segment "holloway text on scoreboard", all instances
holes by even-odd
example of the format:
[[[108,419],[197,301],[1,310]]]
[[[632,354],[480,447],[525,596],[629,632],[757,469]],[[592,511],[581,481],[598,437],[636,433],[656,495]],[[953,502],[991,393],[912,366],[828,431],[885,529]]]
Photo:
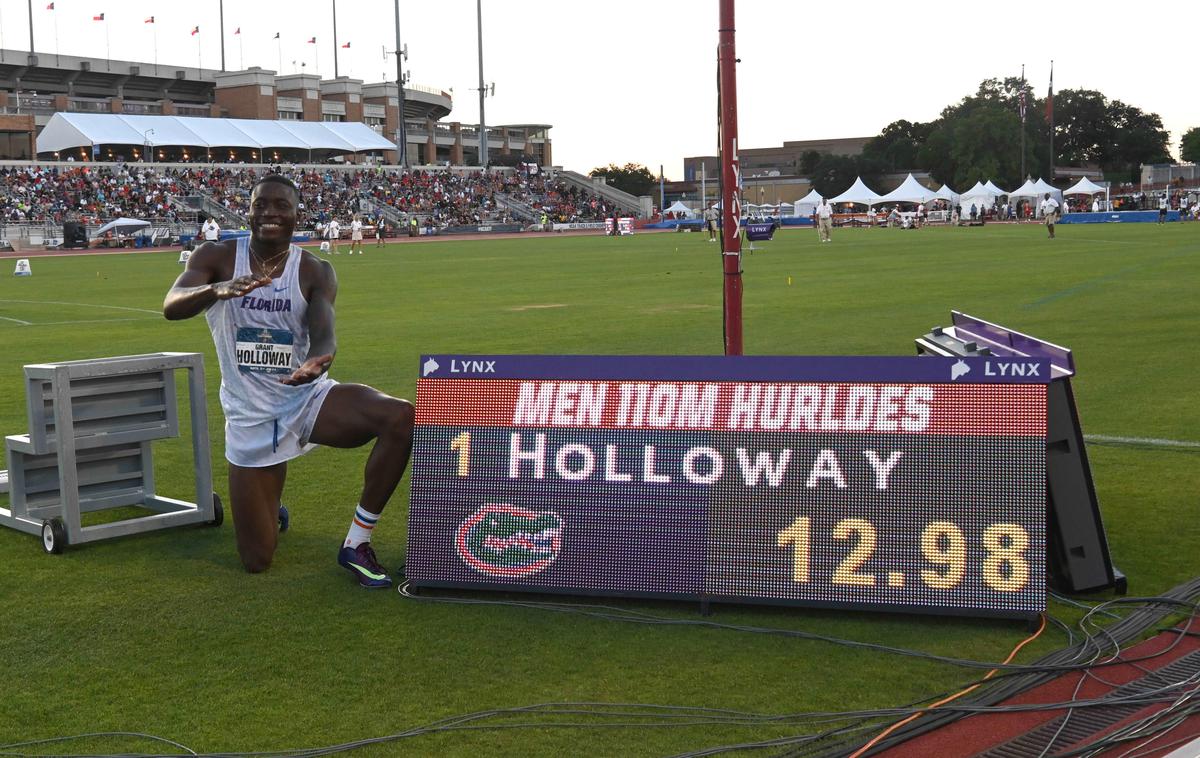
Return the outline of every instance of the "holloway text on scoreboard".
[[[629,358],[525,356],[464,357],[426,361],[418,392],[407,573],[415,586],[466,586],[565,592],[654,595],[1023,615],[1039,612],[1045,604],[1045,369],[1041,364],[913,358]]]

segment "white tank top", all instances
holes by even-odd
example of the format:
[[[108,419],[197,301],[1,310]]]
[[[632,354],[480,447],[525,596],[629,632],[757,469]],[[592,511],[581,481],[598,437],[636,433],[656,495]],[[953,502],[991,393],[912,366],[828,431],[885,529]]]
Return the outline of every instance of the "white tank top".
[[[279,379],[287,376],[308,357],[309,339],[306,316],[307,304],[300,287],[299,272],[303,250],[292,244],[282,272],[268,285],[238,298],[219,300],[208,309],[206,318],[214,340],[221,373],[220,401],[228,423],[243,426],[294,416],[320,386],[330,380],[327,373],[307,385],[291,386],[280,383]],[[237,239],[234,278],[250,274],[249,236]]]

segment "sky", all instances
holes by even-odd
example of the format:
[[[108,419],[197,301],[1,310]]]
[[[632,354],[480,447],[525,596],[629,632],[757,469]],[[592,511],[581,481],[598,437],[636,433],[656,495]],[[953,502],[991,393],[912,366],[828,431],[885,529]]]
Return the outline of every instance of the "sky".
[[[1045,97],[1053,58],[1055,89],[1088,88],[1161,116],[1176,154],[1182,132],[1200,125],[1200,98],[1194,97],[1195,50],[1164,28],[1194,29],[1200,20],[1200,2],[1177,2],[1141,15],[1124,3],[1096,0],[1085,5],[1027,6],[987,3],[898,4],[863,0],[853,4],[788,0],[740,0],[736,4],[739,146],[755,148],[778,146],[786,141],[874,135],[894,120],[927,121],[974,91],[983,79],[1020,75],[1023,63],[1032,90]],[[484,100],[487,124],[550,123],[554,163],[584,173],[595,167],[633,162],[681,179],[684,157],[717,153],[716,92],[718,0],[575,2],[571,0],[482,0],[484,82],[496,90]],[[340,0],[337,4],[337,41],[333,35],[333,0],[228,0],[224,8],[226,70],[255,65],[285,73],[317,71],[332,78],[336,49],[339,74],[374,82],[396,79],[395,59],[383,53],[395,49],[395,0]],[[36,51],[150,62],[220,69],[219,0],[54,0],[32,0]],[[446,121],[479,122],[477,0],[399,0],[401,34],[412,84],[453,92],[454,110]],[[28,0],[0,0],[0,48],[28,50]]]

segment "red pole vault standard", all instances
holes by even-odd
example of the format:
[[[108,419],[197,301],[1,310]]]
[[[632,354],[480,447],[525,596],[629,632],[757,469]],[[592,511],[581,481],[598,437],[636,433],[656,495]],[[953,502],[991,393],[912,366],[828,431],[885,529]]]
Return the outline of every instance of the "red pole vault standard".
[[[743,355],[740,213],[740,167],[737,150],[737,109],[734,0],[720,0],[718,62],[719,86],[719,116],[721,172],[722,255],[724,278],[723,303],[725,355]]]

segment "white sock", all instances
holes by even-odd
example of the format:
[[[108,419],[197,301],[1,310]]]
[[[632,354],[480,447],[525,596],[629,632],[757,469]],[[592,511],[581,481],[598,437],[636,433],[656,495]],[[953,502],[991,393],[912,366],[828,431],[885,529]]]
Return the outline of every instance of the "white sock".
[[[344,547],[356,547],[363,542],[370,542],[372,532],[378,519],[378,515],[367,512],[360,504],[356,509],[355,514],[345,540]]]

